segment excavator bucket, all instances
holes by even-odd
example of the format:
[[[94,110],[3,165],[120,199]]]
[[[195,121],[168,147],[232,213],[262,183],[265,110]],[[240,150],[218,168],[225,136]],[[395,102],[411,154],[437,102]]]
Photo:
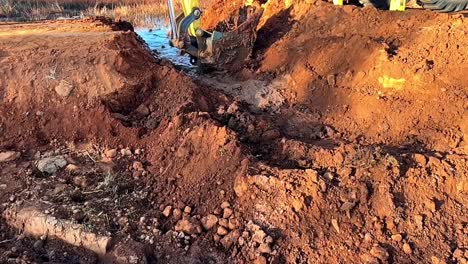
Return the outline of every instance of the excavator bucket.
[[[230,27],[230,30],[219,34],[223,35],[218,39],[212,42],[212,48],[211,61],[213,66],[218,69],[223,69],[231,71],[234,71],[242,68],[247,58],[251,55],[254,44],[256,40],[256,29],[261,17],[263,13],[263,8],[256,12],[250,7],[246,7],[238,12],[239,14],[240,20],[234,22],[238,23]]]
[[[172,4],[172,0],[168,0],[169,10],[171,25],[170,44],[180,49],[182,54],[188,53],[192,63],[197,64],[205,68],[212,68],[222,70],[234,71],[240,69],[252,52],[253,45],[256,39],[256,29],[261,17],[264,9],[256,10],[252,7],[247,7],[242,8],[227,21],[222,21],[212,32],[203,30],[200,25],[201,10],[197,6],[193,6],[189,14],[188,7],[184,6],[184,12],[176,17],[174,11]]]

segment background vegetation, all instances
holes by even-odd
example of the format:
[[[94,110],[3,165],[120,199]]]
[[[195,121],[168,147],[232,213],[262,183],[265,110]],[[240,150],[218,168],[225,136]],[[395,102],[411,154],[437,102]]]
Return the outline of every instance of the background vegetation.
[[[118,19],[126,20],[140,26],[152,24],[157,20],[166,15],[167,11],[166,0],[0,0],[0,20],[32,21],[35,20],[90,16],[106,16]]]

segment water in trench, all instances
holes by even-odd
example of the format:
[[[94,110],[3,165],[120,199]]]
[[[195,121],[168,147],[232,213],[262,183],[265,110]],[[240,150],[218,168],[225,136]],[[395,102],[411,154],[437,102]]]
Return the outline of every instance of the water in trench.
[[[188,55],[180,56],[180,51],[176,48],[169,46],[169,40],[167,34],[169,28],[163,26],[152,29],[144,28],[137,28],[135,31],[148,45],[151,50],[156,52],[159,58],[169,61],[175,65],[187,70],[196,68],[197,67],[191,64]]]

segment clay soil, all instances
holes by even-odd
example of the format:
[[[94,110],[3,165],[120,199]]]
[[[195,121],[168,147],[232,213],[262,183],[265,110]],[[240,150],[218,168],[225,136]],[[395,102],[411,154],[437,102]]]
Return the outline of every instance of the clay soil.
[[[252,56],[243,70],[233,73],[195,73],[175,68],[149,49],[128,24],[99,19],[0,25],[0,259],[1,263],[426,263],[467,263],[468,257],[468,47],[468,21],[461,15],[438,14],[422,10],[411,10],[401,13],[352,6],[337,7],[323,1],[269,1],[260,24]],[[206,19],[205,26],[213,28],[239,6],[229,1],[225,9],[221,0],[206,10],[206,14],[217,14],[216,19]],[[71,224],[82,234],[92,234],[111,242],[97,249],[81,239],[67,237],[67,227]],[[47,231],[26,220],[32,208],[44,221]]]

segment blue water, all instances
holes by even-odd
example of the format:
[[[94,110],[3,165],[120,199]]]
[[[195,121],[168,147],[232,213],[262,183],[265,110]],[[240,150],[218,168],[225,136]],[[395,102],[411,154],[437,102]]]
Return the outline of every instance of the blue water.
[[[190,63],[190,59],[187,55],[181,56],[179,50],[169,45],[169,40],[166,33],[170,30],[166,27],[159,27],[150,31],[150,30],[146,28],[136,29],[135,32],[145,40],[151,50],[156,51],[159,57],[163,59],[168,60],[175,65],[180,66],[186,69],[191,69],[195,67]]]

